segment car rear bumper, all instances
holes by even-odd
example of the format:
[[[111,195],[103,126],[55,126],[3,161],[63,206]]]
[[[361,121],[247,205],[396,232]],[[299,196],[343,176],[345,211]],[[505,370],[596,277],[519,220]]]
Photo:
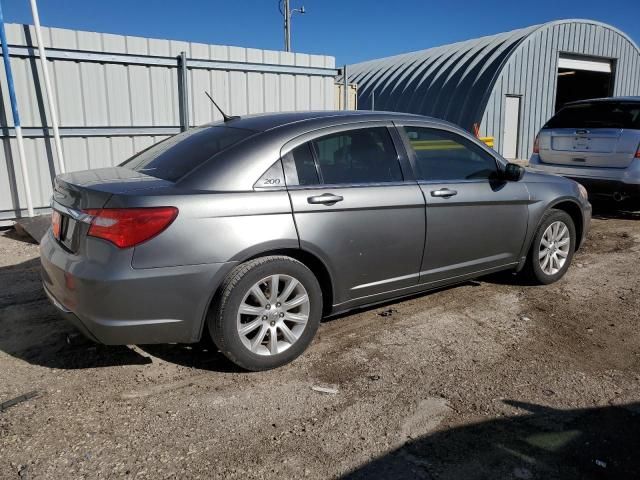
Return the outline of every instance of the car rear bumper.
[[[605,179],[599,179],[586,177],[566,176],[578,182],[584,186],[591,196],[609,197],[618,200],[636,200],[640,199],[640,185],[626,183],[621,181]]]
[[[602,196],[620,199],[640,199],[640,161],[636,160],[626,169],[608,168],[563,166],[542,163],[536,154],[531,157],[528,169],[535,172],[559,175],[576,181],[583,185],[592,196]]]
[[[226,263],[140,269],[135,269],[128,265],[94,262],[68,252],[57,243],[49,231],[43,238],[40,246],[43,284],[47,296],[65,318],[73,324],[87,337],[97,342],[110,345],[165,343],[191,343],[199,340],[209,304],[215,290],[235,263]]]

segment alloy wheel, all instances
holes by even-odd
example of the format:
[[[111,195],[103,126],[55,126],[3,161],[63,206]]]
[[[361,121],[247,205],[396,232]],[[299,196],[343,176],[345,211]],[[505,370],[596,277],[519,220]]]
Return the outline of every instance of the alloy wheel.
[[[240,305],[237,315],[237,331],[244,346],[252,352],[261,355],[276,355],[290,348],[302,335],[308,322],[310,310],[310,302],[308,294],[303,284],[292,276],[281,274],[274,274],[255,283],[246,293]]]
[[[538,258],[541,269],[546,275],[554,275],[560,271],[566,262],[569,254],[570,244],[570,233],[569,229],[565,223],[561,221],[555,221],[548,226],[544,232],[540,241]]]

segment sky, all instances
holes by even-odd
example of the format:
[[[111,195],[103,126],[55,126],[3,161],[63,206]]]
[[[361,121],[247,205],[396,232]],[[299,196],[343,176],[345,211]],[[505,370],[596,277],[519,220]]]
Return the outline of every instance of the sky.
[[[640,0],[542,0],[523,2],[516,0],[491,0],[464,2],[454,0],[442,1],[408,0],[381,1],[347,0],[291,0],[292,8],[305,7],[306,15],[295,15],[292,21],[292,46],[294,51],[335,56],[337,65],[348,64],[502,32],[561,18],[588,18],[611,24],[628,34],[636,43],[640,44]],[[64,28],[215,44],[279,50],[283,50],[283,28],[277,0],[189,0],[171,1],[149,0],[38,0],[41,25]],[[1,0],[6,22],[33,23],[28,0]]]

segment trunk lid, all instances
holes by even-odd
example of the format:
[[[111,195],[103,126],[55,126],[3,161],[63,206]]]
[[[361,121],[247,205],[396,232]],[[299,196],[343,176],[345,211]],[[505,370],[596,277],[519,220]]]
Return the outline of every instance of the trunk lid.
[[[172,182],[154,177],[122,167],[111,167],[64,174],[57,176],[54,183],[53,200],[52,227],[56,240],[68,250],[74,253],[79,250],[82,240],[86,236],[89,226],[85,219],[84,209],[102,209],[113,195],[124,194],[131,194],[145,190],[173,186]]]

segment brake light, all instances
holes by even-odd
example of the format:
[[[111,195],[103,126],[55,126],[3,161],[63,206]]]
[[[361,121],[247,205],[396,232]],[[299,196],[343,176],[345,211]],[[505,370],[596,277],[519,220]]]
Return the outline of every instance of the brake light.
[[[636,158],[640,159],[640,144],[639,144],[636,152],[634,158]]]
[[[539,135],[536,135],[533,146],[533,152],[534,154],[538,154],[539,152]]]
[[[90,209],[84,211],[93,217],[91,220],[88,235],[106,240],[111,242],[120,248],[129,248],[142,243],[156,236],[164,230],[174,221],[178,214],[178,209],[174,207],[150,207],[152,208],[100,209]]]

